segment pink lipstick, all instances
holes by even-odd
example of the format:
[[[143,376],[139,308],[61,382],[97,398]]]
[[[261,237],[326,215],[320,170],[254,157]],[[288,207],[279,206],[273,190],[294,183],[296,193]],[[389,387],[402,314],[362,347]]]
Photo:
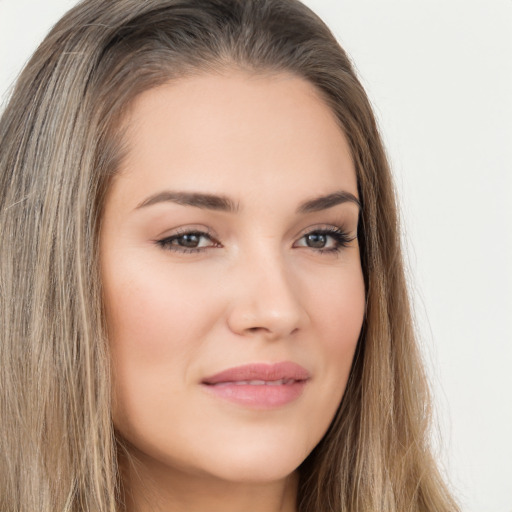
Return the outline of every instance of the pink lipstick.
[[[250,364],[228,369],[203,379],[202,384],[207,391],[218,397],[247,407],[261,409],[269,409],[283,406],[295,400],[301,395],[310,376],[309,372],[298,364],[290,362],[281,362],[274,364]]]

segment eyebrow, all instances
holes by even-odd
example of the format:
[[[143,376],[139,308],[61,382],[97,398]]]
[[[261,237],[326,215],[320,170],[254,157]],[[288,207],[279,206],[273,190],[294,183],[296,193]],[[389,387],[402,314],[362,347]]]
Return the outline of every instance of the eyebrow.
[[[197,208],[220,211],[231,212],[235,212],[239,210],[239,205],[226,196],[202,193],[194,192],[186,192],[164,191],[151,196],[138,205],[136,209],[142,208],[163,202],[172,202],[180,205],[197,207]]]
[[[228,197],[221,195],[193,192],[163,191],[150,196],[137,206],[136,209],[144,208],[156,204],[164,202],[172,202],[181,205],[199,208],[233,213],[239,211],[239,204]],[[351,193],[346,191],[338,191],[333,193],[308,200],[300,204],[296,211],[297,213],[302,214],[316,212],[328,209],[340,204],[348,202],[356,204],[361,210],[361,204],[357,197]]]
[[[351,193],[346,191],[338,191],[333,193],[315,198],[304,202],[298,207],[297,212],[302,214],[316,212],[328,209],[340,204],[348,202],[356,204],[360,211],[362,207],[361,203],[357,197]]]

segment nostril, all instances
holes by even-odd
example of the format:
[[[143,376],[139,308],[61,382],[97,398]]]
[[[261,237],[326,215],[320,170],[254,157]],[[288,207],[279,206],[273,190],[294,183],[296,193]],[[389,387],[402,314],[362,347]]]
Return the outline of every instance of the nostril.
[[[252,333],[256,333],[260,331],[261,330],[269,330],[262,327],[250,327],[252,328],[248,328],[248,331]]]

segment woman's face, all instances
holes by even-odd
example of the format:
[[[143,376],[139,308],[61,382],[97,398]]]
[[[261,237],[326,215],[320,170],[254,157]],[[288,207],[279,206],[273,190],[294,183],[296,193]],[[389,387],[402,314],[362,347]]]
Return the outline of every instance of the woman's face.
[[[358,212],[356,175],[347,142],[332,113],[311,84],[290,74],[254,75],[235,72],[223,75],[206,74],[179,80],[145,92],[137,98],[126,120],[127,153],[107,197],[101,233],[101,265],[114,375],[114,424],[147,468],[165,468],[171,472],[241,482],[276,482],[294,471],[324,435],[342,399],[363,319],[365,296],[357,237]]]

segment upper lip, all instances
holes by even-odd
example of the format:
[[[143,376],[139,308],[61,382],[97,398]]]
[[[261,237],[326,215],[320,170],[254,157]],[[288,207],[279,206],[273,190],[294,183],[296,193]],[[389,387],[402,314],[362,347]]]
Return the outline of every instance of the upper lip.
[[[305,368],[294,362],[286,361],[272,364],[260,363],[244,365],[227,369],[203,379],[202,383],[211,385],[223,383],[255,380],[262,381],[275,381],[284,379],[287,380],[304,381],[310,378],[310,374]]]

